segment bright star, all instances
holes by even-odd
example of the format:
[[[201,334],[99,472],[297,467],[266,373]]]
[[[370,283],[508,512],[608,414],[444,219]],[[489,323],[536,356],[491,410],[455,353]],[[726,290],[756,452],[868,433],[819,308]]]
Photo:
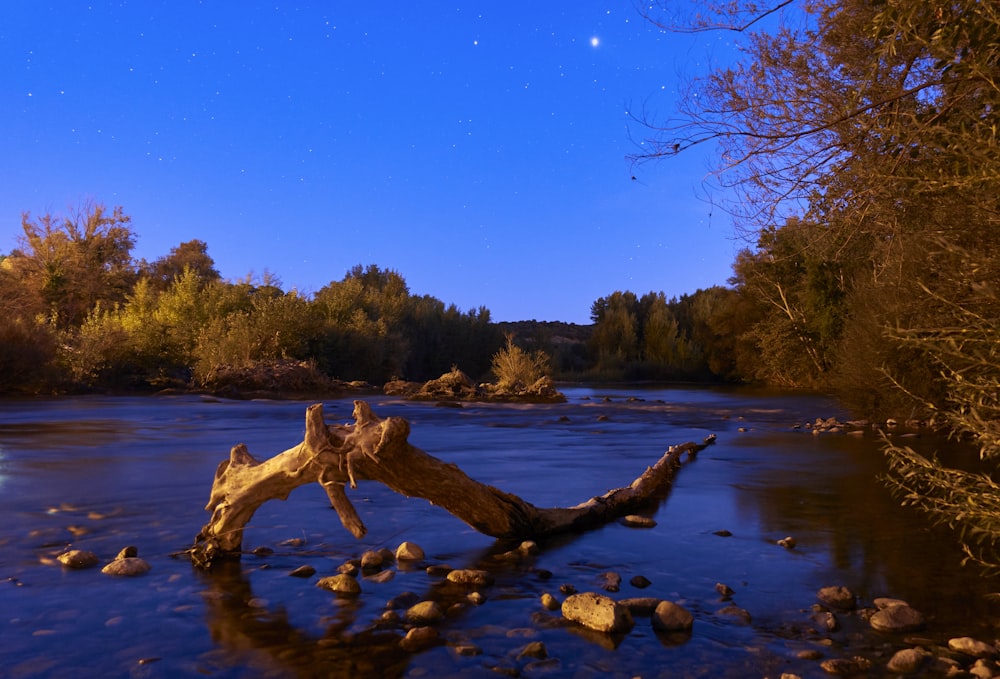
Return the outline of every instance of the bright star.
[[[598,47],[600,43],[600,39],[596,36],[592,36],[590,40],[590,43],[592,47]]]

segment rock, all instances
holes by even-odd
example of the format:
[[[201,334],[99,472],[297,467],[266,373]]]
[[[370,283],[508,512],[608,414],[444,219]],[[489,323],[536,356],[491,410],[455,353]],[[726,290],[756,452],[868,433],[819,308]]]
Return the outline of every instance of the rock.
[[[591,629],[607,633],[617,633],[630,631],[634,624],[632,617],[627,608],[619,604],[609,597],[591,592],[570,595],[563,603],[561,609],[563,617]]]
[[[926,652],[919,649],[902,649],[894,654],[887,664],[887,669],[892,672],[899,674],[909,674],[917,672],[921,667],[925,661],[927,656]]]
[[[377,583],[384,583],[390,581],[394,578],[395,574],[394,570],[385,569],[365,577],[366,581]]]
[[[408,541],[404,541],[397,547],[394,558],[398,561],[420,561],[425,558],[425,554],[422,548],[414,543]]]
[[[540,549],[537,543],[532,540],[524,540],[518,547],[518,551],[525,555],[535,555],[539,553]]]
[[[386,604],[387,609],[409,608],[420,601],[420,595],[410,591],[406,591],[399,594],[395,597],[389,600]]]
[[[360,572],[359,563],[353,561],[349,561],[338,566],[337,571],[339,574],[343,574],[351,576],[355,576]]]
[[[992,663],[984,659],[980,658],[968,670],[970,674],[978,679],[992,679],[997,676],[995,672],[996,668]]]
[[[871,666],[871,662],[864,658],[858,657],[848,659],[840,658],[824,660],[820,665],[823,670],[830,674],[834,674],[840,676],[852,676],[866,672]]]
[[[657,522],[653,519],[649,517],[645,517],[638,515],[627,515],[620,520],[622,524],[629,527],[644,528],[651,528],[656,526]]]
[[[819,611],[810,616],[810,619],[821,629],[828,632],[833,632],[841,628],[839,622],[834,614],[828,611]]]
[[[924,619],[921,613],[907,605],[895,605],[878,611],[869,619],[869,624],[876,630],[887,632],[911,632],[921,629],[924,625]]]
[[[996,655],[997,649],[993,645],[968,637],[961,637],[949,639],[948,644],[949,649],[977,658],[989,658]]]
[[[655,630],[666,632],[680,632],[692,630],[694,618],[692,614],[680,605],[669,601],[661,601],[657,606],[652,615],[652,624]]]
[[[460,643],[451,647],[454,652],[458,655],[468,657],[481,655],[483,651],[480,647],[470,643]]]
[[[127,546],[119,552],[115,558],[117,559],[134,558],[138,556],[138,549],[134,546]]]
[[[337,575],[325,577],[317,581],[316,586],[331,591],[339,595],[348,596],[355,596],[361,593],[361,586],[355,578],[347,574],[342,573]]]
[[[363,553],[361,557],[361,569],[368,572],[377,571],[382,569],[385,562],[384,554],[380,551],[374,551],[370,550]]]
[[[299,567],[295,569],[289,573],[290,576],[302,578],[306,578],[310,577],[316,573],[316,569],[312,566],[307,564]]]
[[[721,537],[732,537],[732,532],[728,530],[724,529],[720,529],[713,532],[714,535]]]
[[[141,558],[135,557],[119,557],[105,566],[101,572],[108,575],[129,577],[142,575],[148,572],[151,568],[150,564]]]
[[[636,575],[630,579],[630,584],[634,587],[639,589],[643,589],[648,587],[652,584],[650,580],[644,576],[640,575]]]
[[[825,605],[840,610],[854,610],[856,607],[856,597],[854,593],[846,587],[840,586],[828,586],[820,589],[817,593],[817,598]]]
[[[738,619],[745,624],[750,624],[752,620],[750,613],[746,610],[737,606],[727,606],[717,611],[717,615],[730,616]]]
[[[447,580],[452,583],[473,586],[490,586],[493,582],[493,577],[488,571],[475,569],[458,569],[450,571],[447,575]]]
[[[599,575],[599,580],[603,589],[609,592],[619,592],[622,578],[618,573],[612,572],[606,572]]]
[[[544,659],[548,657],[547,650],[543,642],[539,641],[533,641],[528,644],[518,652],[517,657],[519,660],[525,658]]]
[[[633,616],[650,616],[662,600],[654,597],[637,597],[622,599],[618,603],[628,609]]]
[[[482,593],[478,591],[473,591],[466,595],[466,600],[470,603],[477,606],[481,605],[486,602],[486,597]]]
[[[68,568],[75,569],[84,569],[96,566],[99,562],[99,557],[94,553],[89,551],[73,549],[57,556],[59,562]]]
[[[777,544],[787,549],[794,549],[797,543],[794,537],[789,536],[784,538],[777,540]]]
[[[734,590],[726,584],[722,583],[715,583],[715,589],[724,599],[728,599],[734,594]]]
[[[884,597],[881,597],[874,599],[873,603],[876,609],[879,610],[898,605],[910,605],[906,601],[899,599]]]
[[[434,628],[423,626],[425,627],[415,627],[409,630],[406,635],[400,642],[400,647],[407,652],[415,652],[437,644],[440,639],[439,633]]]
[[[544,608],[551,611],[558,610],[562,604],[550,593],[543,593],[540,598],[541,603]]]
[[[438,603],[433,601],[422,601],[408,608],[405,615],[406,620],[413,623],[424,624],[434,623],[442,620],[445,616],[443,611]]]
[[[576,588],[571,584],[566,584],[560,585],[559,589],[562,594],[567,595],[571,595],[576,593]]]

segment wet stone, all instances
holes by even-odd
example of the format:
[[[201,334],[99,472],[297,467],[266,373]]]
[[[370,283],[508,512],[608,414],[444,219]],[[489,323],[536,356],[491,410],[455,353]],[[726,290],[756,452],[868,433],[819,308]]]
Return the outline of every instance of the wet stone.
[[[436,601],[422,601],[408,608],[405,617],[409,622],[421,624],[428,624],[438,622],[444,618],[444,612]]]
[[[673,602],[667,601],[661,601],[654,610],[652,616],[652,624],[655,630],[666,632],[684,632],[692,629],[694,619],[692,614],[683,607]]]
[[[437,644],[440,640],[440,635],[434,628],[423,626],[425,627],[415,627],[409,630],[404,638],[400,642],[400,647],[409,652],[416,652],[430,647]]]
[[[846,587],[840,586],[828,586],[820,589],[817,593],[817,598],[825,605],[840,610],[853,610],[856,606],[856,597],[854,593]]]
[[[630,584],[634,587],[640,589],[644,589],[650,586],[652,583],[649,579],[642,575],[636,575],[630,579]]]
[[[621,521],[622,524],[629,527],[640,528],[651,528],[656,526],[657,522],[653,518],[637,515],[629,515],[624,517]]]
[[[541,603],[544,608],[551,611],[558,610],[562,604],[550,593],[543,593],[540,598]]]
[[[451,571],[447,575],[447,580],[452,583],[471,586],[487,586],[493,584],[493,577],[488,571],[476,569],[460,569]]]
[[[970,637],[949,638],[948,645],[949,649],[967,655],[978,658],[990,658],[996,656],[997,650],[993,645],[975,639]]]
[[[396,561],[422,561],[425,557],[424,550],[418,545],[408,541],[403,541],[397,548],[395,555]]]
[[[127,557],[123,558],[118,558],[108,564],[102,569],[102,573],[109,575],[123,577],[132,577],[142,575],[148,572],[151,568],[150,564],[141,558],[135,557]]]
[[[655,597],[634,597],[620,600],[618,603],[628,609],[633,616],[648,616],[652,615],[656,608],[663,600]]]
[[[289,575],[295,577],[304,578],[308,578],[315,574],[317,570],[312,566],[307,564],[298,567],[290,572]]]
[[[533,641],[525,646],[518,652],[517,657],[519,659],[527,658],[544,659],[548,658],[547,650],[543,642],[539,641]]]
[[[361,593],[361,586],[355,578],[346,574],[339,574],[322,578],[316,583],[317,587],[328,590],[340,595],[349,596],[355,596]]]
[[[94,553],[89,551],[73,549],[59,555],[56,559],[67,568],[76,569],[83,569],[95,566],[99,563],[99,557]]]
[[[570,595],[562,604],[561,611],[564,618],[582,625],[588,628],[607,633],[626,632],[631,629],[634,623],[632,617],[627,608],[619,604],[609,597],[591,592]]]
[[[885,632],[912,632],[924,627],[924,616],[918,611],[907,605],[896,605],[877,611],[868,622],[874,629]]]
[[[622,579],[618,573],[612,572],[601,573],[599,577],[600,586],[605,590],[609,592],[619,592]]]
[[[918,671],[924,663],[927,657],[927,653],[919,649],[903,649],[898,651],[892,656],[887,664],[887,669],[892,672],[900,674],[910,674]]]
[[[822,669],[830,674],[841,676],[852,676],[864,673],[871,667],[871,662],[864,658],[858,656],[853,658],[838,658],[825,660],[820,664]]]

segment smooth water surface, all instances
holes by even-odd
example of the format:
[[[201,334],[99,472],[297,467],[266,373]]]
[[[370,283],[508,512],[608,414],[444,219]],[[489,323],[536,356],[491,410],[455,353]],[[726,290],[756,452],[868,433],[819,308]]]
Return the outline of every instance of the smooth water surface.
[[[569,387],[567,403],[555,405],[467,405],[459,410],[378,397],[368,399],[378,415],[403,415],[411,424],[410,442],[475,477],[541,506],[573,505],[628,483],[672,445],[716,433],[719,440],[682,467],[661,505],[649,508],[657,526],[640,530],[615,523],[593,531],[542,542],[540,554],[517,563],[492,558],[505,548],[420,498],[404,498],[371,481],[348,493],[370,532],[359,542],[341,527],[320,486],[304,487],[259,509],[244,537],[244,549],[268,546],[276,552],[203,573],[175,554],[188,548],[207,517],[204,508],[217,464],[241,441],[261,460],[301,442],[306,402],[222,401],[191,396],[73,398],[0,403],[0,677],[496,676],[496,671],[523,676],[719,677],[825,676],[816,662],[798,659],[797,652],[816,648],[826,657],[885,654],[904,645],[902,638],[876,634],[854,616],[836,633],[818,633],[809,615],[819,587],[845,584],[867,603],[879,595],[906,599],[929,619],[924,635],[941,641],[958,634],[993,638],[997,609],[986,596],[998,584],[959,566],[961,552],[948,532],[929,529],[919,515],[899,507],[876,478],[884,468],[874,435],[813,435],[795,425],[841,413],[827,398],[732,389]],[[376,627],[387,601],[406,591],[451,604],[465,600],[421,568],[399,568],[389,582],[362,580],[363,594],[356,600],[339,600],[314,582],[367,549],[394,548],[405,539],[423,546],[429,563],[492,570],[496,580],[482,604],[457,606],[439,627],[444,644],[410,655],[399,650],[400,627]],[[539,596],[569,584],[579,591],[599,591],[602,572],[619,572],[624,582],[616,597],[653,596],[683,603],[697,618],[692,635],[664,637],[642,619],[623,638],[583,632],[541,608]],[[109,561],[128,544],[153,565],[145,577],[118,579],[90,570],[67,571],[53,558],[68,548],[89,549]],[[749,612],[750,621],[726,614],[715,583],[735,589],[732,603]],[[351,399],[324,402],[327,421],[350,421]],[[529,641],[543,642],[548,659],[517,657]],[[311,579],[289,578],[289,571],[307,563],[318,571]],[[643,590],[629,583],[639,574],[653,583]],[[798,543],[791,551],[775,543],[788,535]]]

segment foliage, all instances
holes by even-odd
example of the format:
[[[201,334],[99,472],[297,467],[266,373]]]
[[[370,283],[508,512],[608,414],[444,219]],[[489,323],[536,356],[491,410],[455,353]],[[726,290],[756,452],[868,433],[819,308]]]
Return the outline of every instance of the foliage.
[[[662,158],[708,142],[719,146],[716,180],[733,197],[727,206],[746,233],[757,234],[757,248],[742,254],[735,267],[737,288],[761,314],[748,333],[761,353],[761,377],[789,383],[816,383],[833,387],[854,411],[873,417],[904,413],[928,417],[958,438],[974,440],[987,460],[997,452],[998,314],[994,286],[1000,272],[1000,233],[996,228],[1000,205],[1000,140],[996,121],[1000,98],[1000,4],[975,0],[873,3],[863,0],[778,1],[770,7],[747,1],[708,3],[704,15],[687,28],[730,27],[739,34],[744,58],[694,81],[678,120],[647,121],[650,137],[637,161]],[[1000,493],[990,480],[954,470],[887,443],[895,486],[905,499],[958,527],[994,561]],[[670,24],[653,14],[671,4],[644,5],[649,18]]]
[[[493,356],[491,365],[492,371],[497,380],[498,386],[503,390],[521,390],[534,384],[540,379],[550,375],[551,369],[551,359],[544,351],[538,350],[529,353],[515,344],[513,335],[509,334],[506,337],[506,344]]]

